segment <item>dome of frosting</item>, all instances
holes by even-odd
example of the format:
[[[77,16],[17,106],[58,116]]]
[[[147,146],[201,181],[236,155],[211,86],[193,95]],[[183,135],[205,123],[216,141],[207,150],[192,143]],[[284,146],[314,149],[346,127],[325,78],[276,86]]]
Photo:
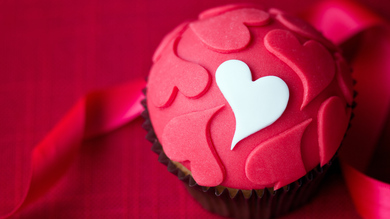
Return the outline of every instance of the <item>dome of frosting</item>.
[[[189,170],[197,183],[203,186],[222,186],[241,189],[261,189],[265,187],[280,188],[298,179],[317,166],[325,165],[334,155],[339,147],[349,123],[353,98],[351,71],[337,48],[307,23],[297,18],[274,9],[266,10],[257,7],[245,5],[230,5],[203,11],[195,21],[183,23],[165,37],[153,56],[153,65],[148,79],[147,92],[147,106],[153,127],[166,155],[173,161],[179,162]]]

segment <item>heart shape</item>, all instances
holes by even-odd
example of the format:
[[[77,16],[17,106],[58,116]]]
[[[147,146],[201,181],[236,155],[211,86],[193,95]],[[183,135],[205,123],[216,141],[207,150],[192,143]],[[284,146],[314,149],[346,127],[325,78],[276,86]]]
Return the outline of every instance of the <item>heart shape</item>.
[[[326,100],[322,103],[318,112],[318,134],[320,158],[320,162],[321,166],[325,165],[334,155],[338,149],[344,137],[344,135],[348,127],[350,118],[350,110],[349,112],[345,110],[346,102],[337,96],[332,96]]]
[[[171,50],[160,57],[158,59],[151,69],[150,77],[148,79],[148,89],[149,97],[155,106],[161,108],[169,107],[175,99],[178,92],[189,98],[197,98],[205,94],[209,87],[211,80],[210,76],[207,70],[198,64],[182,59],[176,55],[176,47],[180,38],[177,38],[169,44]],[[160,89],[154,89],[158,87]]]
[[[311,123],[312,119],[308,119],[303,122],[271,138],[264,142],[261,142],[249,155],[246,161],[245,168],[245,173],[249,180],[255,183],[265,185],[273,185],[274,189],[276,190],[298,179],[307,173],[302,159],[301,150],[301,143],[303,134],[310,123]]]
[[[210,122],[214,116],[225,105],[221,105],[214,108],[202,111],[190,113],[173,118],[165,127],[162,138],[162,143],[164,147],[164,152],[171,160],[180,162],[189,161],[192,175],[196,182],[204,186],[216,186],[221,184],[225,176],[224,167],[217,153],[216,152],[209,135],[210,132],[209,127]]]
[[[288,31],[276,29],[268,32],[264,39],[264,44],[267,50],[284,62],[298,74],[303,84],[303,88],[304,92],[303,101],[301,106],[301,110],[308,104],[330,84],[334,77],[335,73],[335,63],[332,56],[328,50],[318,42],[313,40],[306,41],[303,46],[295,35]]]
[[[239,60],[229,60],[222,63],[218,68],[215,75],[217,84],[222,93],[232,108],[236,121],[236,127],[231,146],[231,151],[238,142],[252,134],[272,124],[282,115],[286,108],[289,98],[289,90],[287,85],[281,78],[274,76],[267,76],[260,78],[253,82],[251,72],[247,64]]]
[[[251,42],[251,35],[248,26],[261,26],[266,24],[269,22],[270,18],[269,14],[261,10],[253,8],[242,8],[217,15],[214,17],[202,16],[204,19],[194,22],[189,25],[191,29],[196,35],[206,46],[215,51],[224,53],[238,51],[245,48]],[[210,13],[215,13],[216,11]]]

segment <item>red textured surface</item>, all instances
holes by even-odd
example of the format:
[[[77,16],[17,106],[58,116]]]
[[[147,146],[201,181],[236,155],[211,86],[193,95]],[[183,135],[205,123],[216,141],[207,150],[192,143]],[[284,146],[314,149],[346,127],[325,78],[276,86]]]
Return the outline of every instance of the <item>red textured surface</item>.
[[[220,10],[219,13],[214,13],[214,17],[209,14],[206,18],[190,24],[190,27],[203,43],[211,49],[219,52],[226,53],[237,51],[243,49],[250,43],[251,39],[250,30],[249,32],[248,26],[259,26],[267,24],[269,20],[269,14],[261,10],[253,8],[236,8],[235,10],[229,11]]]
[[[273,30],[266,34],[264,41],[267,50],[279,58],[294,70],[301,79],[303,86],[304,93],[301,109],[302,109],[309,103],[329,85],[335,74],[335,65],[331,53],[327,50],[321,44],[316,41],[312,40],[306,42],[302,45],[296,37],[291,32],[283,30]]]
[[[338,149],[346,131],[349,123],[350,112],[345,110],[346,102],[337,96],[333,96],[323,102],[319,110],[318,115],[318,138],[319,144],[320,162],[321,166],[325,165],[328,161]]]
[[[210,122],[212,118],[224,105],[211,109],[203,111],[191,113],[174,118],[168,123],[164,130],[163,136],[161,141],[164,146],[164,152],[171,159],[180,162],[189,161],[191,165],[188,169],[190,169],[193,176],[197,183],[206,186],[218,186],[223,182],[224,176],[224,168],[216,152],[210,137]]]
[[[312,122],[311,118],[294,127],[267,141],[262,143],[253,150],[246,161],[245,170],[247,177],[252,181],[261,184],[275,185],[275,189],[278,189],[285,185],[297,180],[307,173],[302,160],[300,148],[302,136],[307,126]],[[278,151],[280,153],[275,153],[274,147],[286,146],[287,144],[286,150]]]
[[[176,49],[178,38],[176,38],[168,45],[167,45],[172,52],[163,57],[152,67],[151,72],[160,77],[153,77],[148,80],[148,83],[152,86],[160,86],[161,90],[150,90],[149,96],[154,105],[160,108],[167,107],[172,104],[178,92],[182,93],[185,96],[191,98],[197,98],[206,92],[211,80],[207,71],[199,65],[184,60],[176,56]],[[165,40],[161,46],[165,46]],[[195,71],[198,74],[194,74]]]
[[[211,9],[215,15],[209,12],[206,18],[191,22],[177,39],[177,46],[173,48],[162,44],[165,48],[161,53],[161,58],[153,65],[147,86],[147,104],[152,124],[158,139],[161,139],[168,123],[176,118],[194,112],[199,112],[226,104],[210,122],[210,137],[216,151],[214,159],[221,161],[226,171],[222,186],[239,189],[261,189],[274,186],[281,187],[293,182],[297,177],[296,173],[302,173],[302,166],[297,165],[277,176],[290,180],[276,179],[270,172],[279,172],[278,166],[290,162],[294,164],[303,164],[307,172],[317,166],[320,162],[317,127],[317,114],[321,103],[334,94],[344,100],[344,95],[335,76],[336,58],[333,51],[307,36],[313,36],[317,39],[319,34],[312,28],[307,28],[308,24],[300,19],[288,25],[279,22],[275,15],[256,8],[238,8],[219,14],[217,9]],[[299,124],[308,119],[314,119],[300,140],[293,139],[284,141],[297,143],[298,145],[277,144],[267,149],[267,154],[285,154],[293,148],[299,149],[282,159],[272,159],[273,164],[267,163],[268,169],[260,168],[264,173],[256,172],[267,180],[249,180],[245,172],[245,163],[250,153],[260,144]],[[168,84],[180,84],[180,89],[194,92],[198,90],[199,79],[203,78],[205,68],[210,76],[210,87],[196,99],[178,91],[173,103],[162,108],[155,102],[166,101],[161,95],[166,92]],[[274,89],[278,84],[270,85],[266,76],[276,76],[288,86],[288,100],[286,108],[283,96]],[[235,70],[226,74],[217,72],[228,60],[240,60],[244,67],[240,68],[228,67]],[[172,133],[187,138],[198,130],[197,125],[188,125],[177,133]],[[203,156],[201,149],[191,153],[198,153],[198,159],[208,162],[209,156]],[[198,161],[190,166],[199,170],[195,165],[201,165],[204,172],[208,171],[207,166]],[[231,73],[235,75],[227,82],[222,83],[224,77]],[[191,63],[193,67],[184,68],[182,60]],[[242,138],[236,144],[236,134],[241,132]],[[332,144],[328,154],[334,154],[335,150]],[[348,73],[336,72],[348,76],[349,69],[340,68]],[[346,129],[336,129],[342,136]],[[326,117],[333,124],[337,124],[333,118]],[[295,24],[300,24],[305,31],[301,31]],[[270,112],[280,112],[276,118]],[[323,156],[326,162],[330,160],[330,156]],[[183,162],[168,155],[174,161]],[[343,123],[347,123],[350,119],[344,118]],[[164,148],[167,141],[163,141],[161,146]],[[293,27],[293,30],[286,29],[286,26]],[[322,146],[321,150],[326,151],[327,147]],[[183,147],[176,145],[178,151]],[[220,11],[227,10],[224,6]],[[253,17],[260,17],[256,21]],[[283,110],[277,107],[283,106]],[[296,156],[299,152],[302,156]],[[267,86],[261,85],[266,82]],[[350,107],[345,104],[344,108]]]
[[[153,62],[155,62],[161,57],[161,53],[165,48],[166,46],[170,45],[171,42],[177,39],[177,37],[181,35],[182,33],[186,28],[189,22],[184,22],[178,26],[170,32],[161,40],[160,44],[156,50],[153,56]]]
[[[350,76],[352,72],[352,71],[351,67],[347,64],[346,60],[340,55],[336,53],[336,62],[338,62],[337,67],[337,72],[339,72],[339,74],[337,74],[337,79],[340,87],[348,104],[352,104],[353,100],[353,80]]]
[[[153,52],[164,35],[184,20],[196,18],[198,13],[207,8],[228,3],[233,1],[163,1],[159,2],[145,1],[57,1],[41,0],[33,1],[1,1],[0,7],[0,102],[2,106],[0,116],[0,215],[10,210],[18,201],[27,185],[32,149],[77,101],[82,96],[88,91],[103,87],[119,84],[138,77],[145,77],[150,68]],[[180,181],[166,171],[164,166],[157,162],[157,157],[150,150],[150,144],[144,140],[145,131],[141,128],[142,118],[108,135],[86,142],[82,147],[64,176],[54,187],[16,214],[14,218],[219,218],[201,209],[186,192]],[[282,218],[358,218],[340,174],[334,174],[325,183],[318,196],[310,204]],[[303,10],[317,1],[302,0],[294,1],[283,0],[275,2],[271,1],[264,1],[266,6],[270,5],[294,12]],[[381,12],[385,16],[389,16],[390,6],[386,0],[358,0]]]
[[[338,48],[334,46],[334,44],[324,37],[316,30],[309,24],[301,19],[298,18],[289,14],[285,14],[281,12],[280,11],[276,17],[276,19],[291,30],[299,34],[308,38],[314,39],[330,49],[335,50]],[[270,10],[271,11],[275,9]]]

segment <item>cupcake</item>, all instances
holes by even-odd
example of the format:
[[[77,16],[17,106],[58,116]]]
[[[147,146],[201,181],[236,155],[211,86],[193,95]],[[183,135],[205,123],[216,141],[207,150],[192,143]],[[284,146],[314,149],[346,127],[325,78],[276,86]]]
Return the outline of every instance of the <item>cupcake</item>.
[[[208,10],[200,14],[198,20],[181,24],[164,38],[153,56],[153,64],[148,79],[144,114],[146,121],[144,126],[148,131],[147,137],[153,144],[152,149],[159,154],[159,160],[168,166],[168,170],[184,181],[191,194],[207,209],[220,215],[241,218],[266,218],[281,215],[305,203],[314,192],[337,152],[349,124],[353,102],[353,83],[350,69],[341,55],[340,50],[304,21],[275,9],[266,10],[252,5],[229,5]]]

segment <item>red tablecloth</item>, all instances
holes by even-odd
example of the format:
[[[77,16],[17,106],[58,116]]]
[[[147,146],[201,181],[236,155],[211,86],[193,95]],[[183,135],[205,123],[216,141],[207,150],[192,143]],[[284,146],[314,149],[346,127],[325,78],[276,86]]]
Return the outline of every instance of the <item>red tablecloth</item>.
[[[91,90],[121,84],[136,78],[147,76],[154,50],[164,35],[182,21],[195,18],[199,12],[207,8],[233,2],[220,0],[216,1],[197,0],[185,1],[52,1],[48,0],[26,1],[0,1],[0,105],[0,216],[10,211],[17,205],[26,189],[31,169],[31,152],[34,147],[81,97]],[[157,155],[150,151],[151,144],[144,139],[146,132],[141,127],[143,119],[139,118],[129,124],[111,133],[85,142],[64,175],[43,195],[21,209],[12,217],[20,218],[218,218],[204,210],[187,193],[179,180],[166,171],[166,167],[157,162]],[[341,174],[336,172],[327,179],[318,195],[307,205],[283,218],[360,218],[355,211],[343,181]],[[275,2],[263,0],[265,6],[274,6],[294,13],[302,11],[318,1],[303,0],[295,1],[283,0]],[[389,19],[390,5],[384,0],[369,1],[360,0],[365,4]]]

